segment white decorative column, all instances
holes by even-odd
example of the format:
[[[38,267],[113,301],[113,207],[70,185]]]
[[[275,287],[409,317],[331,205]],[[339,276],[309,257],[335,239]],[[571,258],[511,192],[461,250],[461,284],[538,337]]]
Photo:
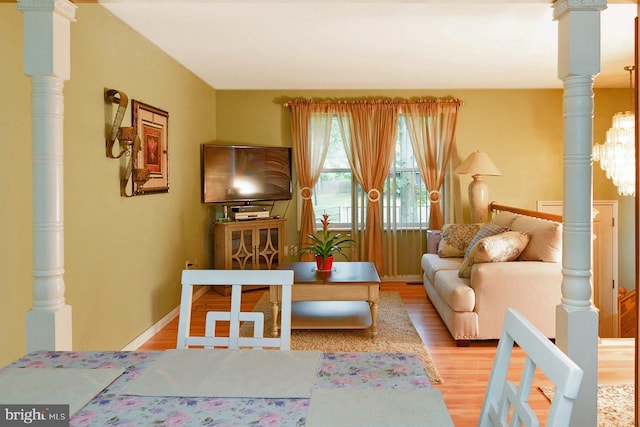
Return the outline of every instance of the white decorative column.
[[[32,78],[32,134],[33,156],[33,303],[31,310],[26,314],[26,352],[40,349],[55,350],[72,350],[72,327],[71,306],[65,303],[64,263],[63,186],[63,136],[64,108],[63,85],[70,76],[70,22],[74,21],[76,6],[68,0],[18,0],[18,8],[24,15],[24,72]]]
[[[564,83],[563,114],[564,130],[563,227],[563,265],[562,300],[556,311],[556,344],[584,370],[584,378],[579,397],[574,408],[571,426],[595,427],[597,423],[598,324],[598,314],[591,302],[592,286],[591,282],[592,184],[593,113],[594,109],[593,82],[600,70],[600,12],[606,8],[606,0],[558,0],[554,5],[554,19],[559,22],[558,67],[558,76]]]

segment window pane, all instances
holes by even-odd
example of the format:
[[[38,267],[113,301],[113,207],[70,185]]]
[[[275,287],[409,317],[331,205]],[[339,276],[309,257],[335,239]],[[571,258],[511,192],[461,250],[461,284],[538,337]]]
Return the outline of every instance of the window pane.
[[[339,227],[348,227],[351,222],[351,202],[352,174],[349,169],[336,172],[323,172],[314,190],[314,210],[317,217],[327,213],[330,217],[330,221],[334,228]]]
[[[314,189],[314,210],[317,218],[328,213],[333,228],[350,228],[352,209],[352,191],[353,177],[348,160],[346,156],[337,118],[333,117],[330,143],[327,155],[321,175]]]
[[[395,224],[394,228],[418,228],[425,223],[428,217],[427,193],[425,185],[421,179],[403,116],[401,114],[399,125],[395,159],[385,186],[386,197],[385,198],[384,220],[387,225]]]
[[[335,116],[333,117],[331,133],[330,142],[327,156],[323,167],[325,170],[330,169],[344,169],[350,171],[350,166],[345,153],[344,145],[340,131],[338,122]]]
[[[385,190],[386,197],[384,199],[384,220],[387,225],[396,224],[391,228],[419,228],[421,224],[425,224],[428,217],[427,194],[425,187],[418,172],[413,170],[402,170],[396,169],[389,178]],[[388,191],[389,186],[394,191]]]
[[[418,170],[403,116],[400,117],[395,158],[383,189],[383,218],[385,226],[398,229],[419,228],[428,222],[428,204],[427,192]],[[353,176],[345,153],[337,119],[333,118],[330,146],[321,176],[314,189],[314,210],[317,217],[326,214],[330,215],[330,220],[334,228],[351,228],[353,209],[358,215],[357,223],[362,224],[362,209],[351,205],[354,199],[352,195],[354,185],[357,192],[356,200],[363,201],[360,186],[353,182]]]

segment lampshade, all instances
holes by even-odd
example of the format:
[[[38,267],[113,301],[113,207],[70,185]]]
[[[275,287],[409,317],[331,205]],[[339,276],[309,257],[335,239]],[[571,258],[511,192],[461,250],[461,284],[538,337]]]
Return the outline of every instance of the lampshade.
[[[487,154],[479,151],[471,153],[456,169],[455,172],[459,174],[492,176],[498,176],[503,175],[491,160]]]

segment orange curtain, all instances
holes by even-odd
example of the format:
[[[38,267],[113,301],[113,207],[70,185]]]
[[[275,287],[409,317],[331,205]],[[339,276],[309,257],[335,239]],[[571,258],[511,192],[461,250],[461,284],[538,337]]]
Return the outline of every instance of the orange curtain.
[[[300,99],[294,99],[286,102],[291,112],[291,128],[293,156],[299,184],[299,203],[301,203],[301,213],[300,234],[301,248],[310,242],[306,234],[315,234],[315,217],[312,200],[314,186],[319,178],[327,153],[330,141],[333,108],[331,103],[322,101],[318,102]],[[313,259],[313,254],[305,254],[301,260],[309,260]]]
[[[449,163],[455,148],[455,134],[458,111],[462,104],[461,100],[453,99],[427,99],[414,102],[403,103],[401,108],[405,118],[411,142],[420,173],[429,191],[430,208],[429,229],[441,229],[444,222],[441,205],[441,190]]]
[[[366,220],[364,224],[363,238],[360,243],[364,259],[373,262],[379,272],[383,272],[384,267],[382,222],[381,215],[381,198],[384,184],[394,157],[399,118],[398,103],[393,101],[371,100],[373,101],[359,101],[341,102],[336,105],[336,114],[339,122],[348,159],[354,176],[367,195]]]

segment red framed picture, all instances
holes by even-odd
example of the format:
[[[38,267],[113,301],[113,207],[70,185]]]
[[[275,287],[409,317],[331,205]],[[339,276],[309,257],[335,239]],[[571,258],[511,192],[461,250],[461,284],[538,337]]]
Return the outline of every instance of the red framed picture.
[[[169,153],[168,128],[169,116],[168,112],[133,99],[132,103],[133,125],[141,143],[141,148],[135,160],[134,168],[148,170],[148,180],[144,182],[133,180],[133,191],[137,194],[145,194],[169,191]]]

